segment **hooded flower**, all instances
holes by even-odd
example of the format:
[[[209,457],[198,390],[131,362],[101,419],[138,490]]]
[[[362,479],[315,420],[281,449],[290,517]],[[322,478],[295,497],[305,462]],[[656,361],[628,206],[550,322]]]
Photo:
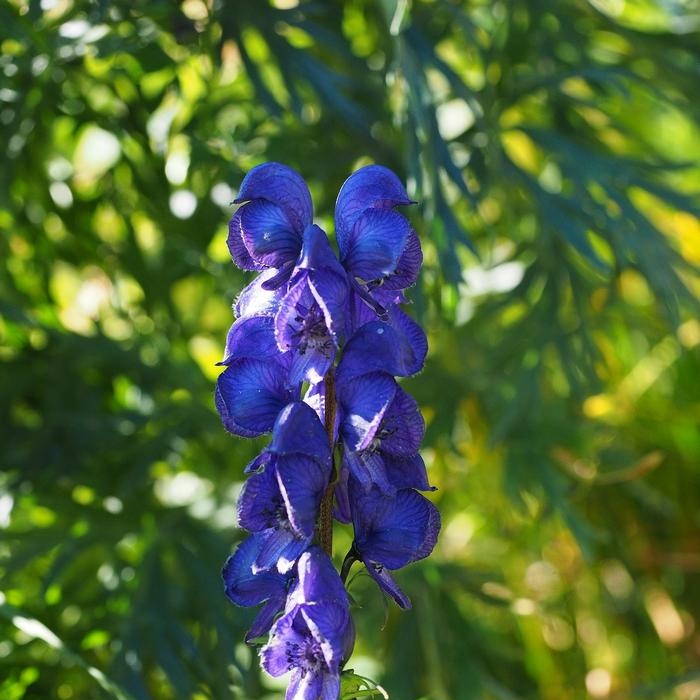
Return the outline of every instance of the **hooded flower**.
[[[298,564],[298,582],[289,597],[286,613],[273,625],[269,642],[261,649],[261,662],[264,669],[275,677],[291,671],[291,677],[285,700],[337,700],[340,689],[340,673],[344,662],[350,655],[354,641],[354,630],[349,612],[347,594],[329,558],[315,546],[302,555]]]
[[[299,386],[290,387],[289,376],[292,359],[290,353],[280,353],[275,341],[273,317],[254,316],[237,320],[229,330],[224,360],[220,363],[227,368],[218,378],[215,393],[215,403],[225,428],[231,433],[245,437],[255,437],[271,430],[280,411],[289,403],[299,396]]]
[[[414,456],[418,451],[424,432],[424,422],[417,403],[386,373],[374,372],[354,378],[338,387],[338,396],[342,414],[340,426],[340,432],[343,442],[343,464],[364,488],[368,489],[375,485],[385,492],[390,493],[394,491],[385,462]]]
[[[386,322],[374,319],[358,328],[346,344],[337,371],[337,383],[342,383],[364,374],[375,371],[384,372],[391,375],[405,377],[414,375],[422,369],[427,351],[427,340],[425,334],[418,324],[397,307],[391,307],[388,311]]]
[[[376,488],[369,491],[357,487],[351,477],[349,493],[355,537],[353,544],[354,553],[365,565],[368,571],[382,589],[386,592],[403,608],[410,608],[410,601],[393,579],[389,571],[401,568],[430,554],[435,544],[440,527],[440,516],[434,505],[419,493],[411,489],[403,489],[388,497]]]
[[[353,326],[358,328],[362,301],[382,316],[387,306],[404,300],[400,292],[415,283],[422,261],[422,253],[419,240],[406,218],[393,210],[395,206],[412,204],[402,184],[392,171],[380,165],[369,165],[355,172],[346,181],[339,192],[335,209],[335,226],[341,261],[352,281],[356,321]]]
[[[231,601],[239,606],[248,607],[265,604],[253,622],[245,638],[247,643],[269,632],[276,615],[284,609],[288,591],[295,578],[293,571],[281,574],[275,569],[263,570],[253,574],[253,565],[261,547],[261,535],[255,534],[244,540],[227,560],[222,571],[226,594]]]
[[[260,165],[252,169],[243,180],[238,196],[233,202],[242,204],[230,220],[227,243],[234,262],[244,270],[264,270],[270,267],[277,272],[263,281],[263,289],[275,290],[288,280],[301,249],[304,231],[312,223],[313,211],[310,194],[304,181],[296,171],[284,165],[270,162]]]
[[[348,291],[346,275],[330,247],[326,234],[317,226],[313,225],[306,229],[300,259],[295,268],[288,290],[281,299],[275,319],[275,328],[277,343],[281,352],[290,352],[292,356],[291,383],[307,380],[316,383],[320,381],[333,363],[343,329]]]
[[[313,537],[319,506],[330,477],[330,451],[324,429],[313,409],[300,401],[285,408],[280,414],[274,426],[274,437],[269,447],[251,466],[257,470],[247,480],[238,504],[240,526],[251,532],[260,533],[256,541],[257,551],[252,560],[251,569],[254,574],[275,567],[282,573],[289,571],[298,557],[309,545]]]
[[[286,700],[337,700],[340,692],[340,673],[353,648],[354,634],[347,593],[329,555],[313,543],[318,525],[323,542],[328,520],[318,515],[330,481],[335,444],[342,446],[334,513],[339,520],[353,523],[354,539],[348,562],[360,559],[380,586],[403,608],[411,605],[389,573],[431,553],[441,524],[436,508],[417,490],[431,490],[419,450],[425,427],[418,405],[394,379],[414,375],[422,369],[428,345],[422,329],[397,306],[405,302],[404,290],[415,282],[422,259],[420,244],[407,219],[394,208],[412,203],[397,176],[383,166],[366,166],[349,177],[337,197],[335,216],[338,260],[324,232],[312,223],[313,211],[308,189],[298,173],[275,162],[253,168],[243,181],[236,202],[241,205],[230,220],[228,244],[233,260],[242,268],[260,273],[240,294],[234,308],[238,318],[229,331],[214,400],[227,431],[250,438],[272,431],[270,443],[244,470],[249,475],[238,503],[239,525],[251,533],[228,559],[222,573],[228,598],[239,606],[263,605],[246,637],[247,642],[269,632],[269,641],[261,650],[261,665],[274,677],[291,672]],[[302,403],[300,389],[308,382]]]

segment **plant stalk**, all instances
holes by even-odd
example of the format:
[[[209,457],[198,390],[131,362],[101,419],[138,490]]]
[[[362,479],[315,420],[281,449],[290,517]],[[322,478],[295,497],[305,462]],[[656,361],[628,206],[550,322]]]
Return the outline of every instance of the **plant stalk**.
[[[333,507],[333,498],[336,481],[336,472],[334,454],[334,429],[336,410],[335,385],[334,369],[332,367],[324,377],[324,423],[331,450],[331,470],[329,482],[321,503],[319,519],[319,535],[320,545],[328,555],[332,557],[333,519],[332,513]]]

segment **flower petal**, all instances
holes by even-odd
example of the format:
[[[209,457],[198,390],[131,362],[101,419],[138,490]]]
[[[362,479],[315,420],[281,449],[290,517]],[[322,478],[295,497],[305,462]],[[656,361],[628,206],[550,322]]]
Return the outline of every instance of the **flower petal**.
[[[435,487],[430,486],[424,461],[418,452],[412,455],[406,456],[395,456],[387,454],[383,454],[384,465],[389,482],[397,489],[412,488],[424,491],[435,491]]]
[[[329,463],[330,455],[329,442],[324,427],[313,408],[302,402],[294,402],[285,407],[279,415],[274,427],[272,440],[267,450],[278,455],[302,454],[312,458],[323,464]]]
[[[254,640],[267,634],[270,630],[275,618],[284,609],[284,595],[280,598],[270,598],[261,609],[251,624],[250,630],[247,632],[244,639],[246,643],[253,643]]]
[[[323,691],[323,681],[322,672],[309,671],[303,670],[296,670],[293,674],[285,695],[285,700],[321,700]],[[333,699],[338,700],[338,695]]]
[[[237,503],[239,526],[251,532],[258,532],[280,526],[280,516],[286,516],[285,504],[277,482],[274,463],[270,463],[263,471],[253,473],[246,481]],[[257,542],[258,550],[262,547],[262,543],[258,538]]]
[[[273,318],[269,316],[250,316],[252,317],[241,318],[234,322],[228,331],[223,361],[218,364],[229,365],[233,360],[241,358],[253,358],[257,359],[268,358],[279,358],[280,352],[275,341],[274,324]]]
[[[400,214],[387,209],[369,209],[358,218],[346,241],[345,250],[342,254],[341,261],[352,277],[368,282],[382,279],[396,272],[399,260],[406,246],[409,235],[412,231],[408,220]]]
[[[435,544],[440,525],[439,515],[434,505],[419,493],[411,489],[399,490],[394,497],[388,497],[375,490],[367,493],[351,486],[351,496],[353,507],[353,520],[355,531],[355,547],[364,560],[376,562],[391,570],[397,569],[426,556]]]
[[[234,202],[238,203],[250,200],[264,199],[279,206],[283,211],[296,230],[300,233],[312,222],[313,214],[312,200],[308,188],[301,175],[288,166],[274,162],[268,162],[257,166],[250,170],[242,181],[238,195]]]
[[[314,545],[301,555],[297,563],[297,572],[298,580],[288,599],[289,603],[295,605],[303,605],[316,602],[331,602],[348,607],[348,596],[342,581],[329,556],[318,546]]]
[[[322,688],[320,698],[320,700],[337,700],[340,693],[340,678],[339,673],[326,673],[324,672],[321,677],[322,679]]]
[[[338,383],[337,390],[338,401],[342,412],[342,419],[340,432],[346,448],[352,451],[362,450],[368,447],[375,435],[387,408],[393,398],[397,388],[396,382],[390,375],[380,372],[373,372],[356,378],[348,382]]]
[[[423,262],[423,256],[420,241],[415,231],[412,228],[407,239],[406,244],[397,264],[394,274],[386,278],[383,285],[384,289],[389,290],[402,290],[414,285],[418,277],[419,272]]]
[[[265,200],[256,200],[242,205],[239,220],[242,240],[252,259],[256,264],[279,269],[286,263],[294,260],[298,257],[301,247],[301,236],[292,226],[280,207]]]
[[[288,614],[278,619],[272,627],[270,638],[268,642],[260,651],[261,665],[266,672],[275,677],[282,675],[293,668],[287,654],[287,646],[295,644],[301,646],[305,645],[305,636],[293,626],[294,614]]]
[[[289,351],[293,356],[292,366],[290,372],[290,382],[294,384],[306,380],[317,382],[321,380],[332,364],[336,354],[337,344],[329,329],[329,325],[321,307],[313,295],[305,272],[301,278],[291,287],[282,300],[275,319],[275,333],[278,348],[282,351]]]
[[[241,220],[243,207],[240,207],[233,215],[229,222],[228,228],[227,245],[233,261],[238,267],[244,270],[257,270],[262,269],[262,265],[254,261],[244,243],[241,226]]]
[[[335,224],[337,240],[342,254],[346,252],[346,242],[359,216],[366,210],[372,208],[389,209],[399,205],[405,205],[413,203],[408,196],[399,178],[389,169],[380,165],[369,165],[358,170],[347,179],[339,191],[335,207]]]
[[[233,361],[218,378],[215,393],[215,403],[225,428],[230,432],[245,437],[255,437],[271,430],[279,413],[293,398],[292,391],[286,387],[284,367],[273,361],[265,361],[248,358],[242,358]]]
[[[313,537],[317,517],[320,504],[330,476],[330,462],[323,464],[302,455],[279,456],[276,461],[277,482],[285,504],[287,516],[297,536],[309,538]]]
[[[393,494],[395,489],[390,481],[386,472],[382,456],[371,450],[356,451],[354,452],[346,449],[343,455],[344,463],[350,473],[365,490],[368,490],[375,486],[385,493]]]
[[[265,285],[278,275],[277,271],[273,269],[266,269],[241,291],[234,305],[234,313],[238,318],[255,315],[268,315],[273,316],[278,308],[279,302],[285,292],[284,288],[267,289]]]
[[[377,320],[366,323],[355,332],[346,345],[337,371],[338,381],[345,382],[363,374],[374,371],[382,371],[395,376],[409,376],[416,373],[422,368],[427,348],[427,340],[421,328],[400,309],[392,308],[389,313],[389,323]]]
[[[381,426],[381,452],[398,456],[407,456],[415,453],[418,449],[423,438],[425,430],[425,424],[417,402],[405,391],[401,387],[397,387],[396,393],[384,416]]]
[[[411,604],[410,599],[401,589],[395,581],[387,569],[380,564],[370,561],[364,561],[366,567],[371,576],[373,577],[382,590],[389,594],[402,609],[411,609]]]
[[[307,547],[311,538],[299,539],[292,531],[286,529],[269,529],[264,532],[264,539],[258,555],[252,567],[254,573],[276,567],[279,572],[286,573],[292,569],[297,559]]]
[[[259,536],[252,535],[239,544],[236,550],[227,560],[222,571],[222,577],[224,582],[226,596],[237,605],[247,607],[257,605],[268,599],[281,600],[280,608],[282,607],[290,577],[279,574],[276,570],[272,570],[256,574],[252,574],[252,566],[257,556],[261,541]]]
[[[349,613],[347,601],[343,604],[325,601],[301,606],[300,613],[307,625],[312,635],[319,644],[326,663],[331,672],[337,672],[342,658],[345,644],[343,638],[349,626]]]

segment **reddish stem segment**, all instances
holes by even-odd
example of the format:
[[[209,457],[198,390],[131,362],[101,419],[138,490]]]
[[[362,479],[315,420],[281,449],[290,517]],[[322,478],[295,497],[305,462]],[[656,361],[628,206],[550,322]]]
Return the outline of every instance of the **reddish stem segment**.
[[[321,503],[319,519],[319,538],[321,546],[328,555],[332,557],[333,519],[332,515],[334,490],[336,481],[336,473],[334,455],[334,427],[336,410],[334,371],[332,367],[325,376],[324,381],[325,392],[324,397],[324,424],[331,448],[331,470],[330,479]]]

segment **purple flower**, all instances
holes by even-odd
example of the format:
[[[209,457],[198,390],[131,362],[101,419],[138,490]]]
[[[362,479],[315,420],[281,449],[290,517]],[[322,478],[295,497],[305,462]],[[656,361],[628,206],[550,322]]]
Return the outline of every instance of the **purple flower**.
[[[417,403],[400,387],[390,375],[374,371],[338,385],[338,395],[341,412],[340,433],[344,444],[343,464],[364,488],[368,489],[375,485],[385,492],[390,493],[394,491],[387,465],[387,460],[395,471],[399,460],[412,458],[418,451],[424,432],[424,422]],[[415,486],[423,486],[424,480],[421,476]],[[405,485],[407,479],[400,479],[401,485]]]
[[[270,317],[257,316],[240,319],[234,323],[228,334],[225,357],[221,364],[227,367],[218,378],[215,393],[215,403],[225,428],[231,433],[245,437],[255,437],[271,430],[278,415],[282,408],[299,396],[299,387],[290,387],[289,376],[292,357],[289,353],[280,353],[274,338],[274,320]]]
[[[406,218],[393,210],[394,206],[413,204],[395,173],[382,166],[370,165],[355,172],[346,181],[339,192],[335,209],[336,236],[340,252],[340,259],[352,280],[354,294],[362,301],[383,315],[388,304],[402,302],[403,296],[395,293],[415,284],[422,261],[422,253],[419,240]]]
[[[296,265],[287,293],[281,298],[275,320],[275,328],[278,347],[281,352],[291,352],[293,357],[290,376],[291,383],[307,380],[316,383],[321,380],[333,363],[343,329],[348,291],[346,275],[330,247],[326,234],[316,225],[306,228],[300,259]]]
[[[261,649],[261,662],[266,671],[275,677],[291,671],[292,675],[286,695],[286,700],[337,700],[340,688],[340,671],[344,662],[350,655],[354,641],[354,629],[349,612],[348,600],[342,583],[329,558],[316,546],[302,555],[298,563],[298,581],[289,596],[286,613],[273,625],[269,642]]]
[[[355,332],[346,345],[337,372],[337,380],[341,383],[370,372],[379,371],[395,376],[405,377],[414,375],[422,369],[427,351],[427,340],[425,334],[418,324],[397,307],[391,307],[388,312],[387,321],[373,320],[364,324]]]
[[[238,504],[240,525],[251,532],[260,534],[256,539],[257,551],[252,561],[251,570],[256,573],[276,566],[281,573],[286,573],[305,549],[309,546],[313,537],[319,507],[330,476],[330,451],[323,427],[313,409],[300,401],[285,408],[280,414],[275,424],[273,440],[263,454],[253,462],[252,468],[258,469],[247,480]]]
[[[275,616],[284,609],[288,590],[295,577],[292,571],[282,575],[275,569],[263,570],[253,574],[253,564],[261,549],[260,536],[255,534],[244,540],[227,560],[222,571],[226,594],[231,601],[239,606],[250,607],[265,603],[245,637],[245,641],[249,642],[265,634],[269,631]]]
[[[246,637],[247,642],[269,632],[269,641],[261,650],[261,665],[274,676],[292,672],[286,700],[338,700],[341,671],[353,648],[354,630],[345,587],[328,554],[313,542],[315,536],[328,547],[330,514],[320,506],[328,494],[336,446],[340,447],[334,509],[336,519],[353,523],[354,540],[346,562],[361,560],[378,583],[403,608],[411,605],[389,573],[431,553],[440,525],[438,511],[418,490],[431,490],[419,448],[426,428],[417,403],[398,384],[395,377],[409,377],[422,370],[428,343],[423,330],[398,307],[407,301],[403,291],[415,283],[422,258],[419,240],[406,218],[394,208],[412,203],[397,176],[383,166],[366,166],[349,177],[339,192],[335,212],[338,259],[324,231],[312,223],[312,201],[302,177],[286,166],[271,162],[254,168],[243,180],[237,202],[241,204],[229,223],[228,245],[235,264],[260,274],[240,293],[234,308],[238,319],[229,330],[214,399],[225,428],[235,434],[251,438],[272,431],[270,444],[245,468],[248,478],[238,502],[239,525],[251,533],[226,562],[223,573],[227,596],[238,606],[263,605]],[[333,424],[325,425],[328,414],[335,415]]]
[[[392,597],[401,608],[410,608],[410,601],[397,585],[389,572],[400,568],[429,555],[435,545],[440,526],[440,516],[434,505],[419,493],[411,489],[402,489],[392,496],[385,495],[377,489],[367,491],[357,487],[351,478],[349,493],[355,537],[353,544],[354,552],[380,587]]]
[[[275,289],[287,281],[301,249],[303,232],[312,223],[313,211],[310,194],[304,181],[296,171],[278,163],[265,163],[252,169],[243,180],[236,203],[243,203],[230,220],[227,243],[234,262],[244,270],[256,270],[273,269],[278,272],[263,282],[264,289]]]

